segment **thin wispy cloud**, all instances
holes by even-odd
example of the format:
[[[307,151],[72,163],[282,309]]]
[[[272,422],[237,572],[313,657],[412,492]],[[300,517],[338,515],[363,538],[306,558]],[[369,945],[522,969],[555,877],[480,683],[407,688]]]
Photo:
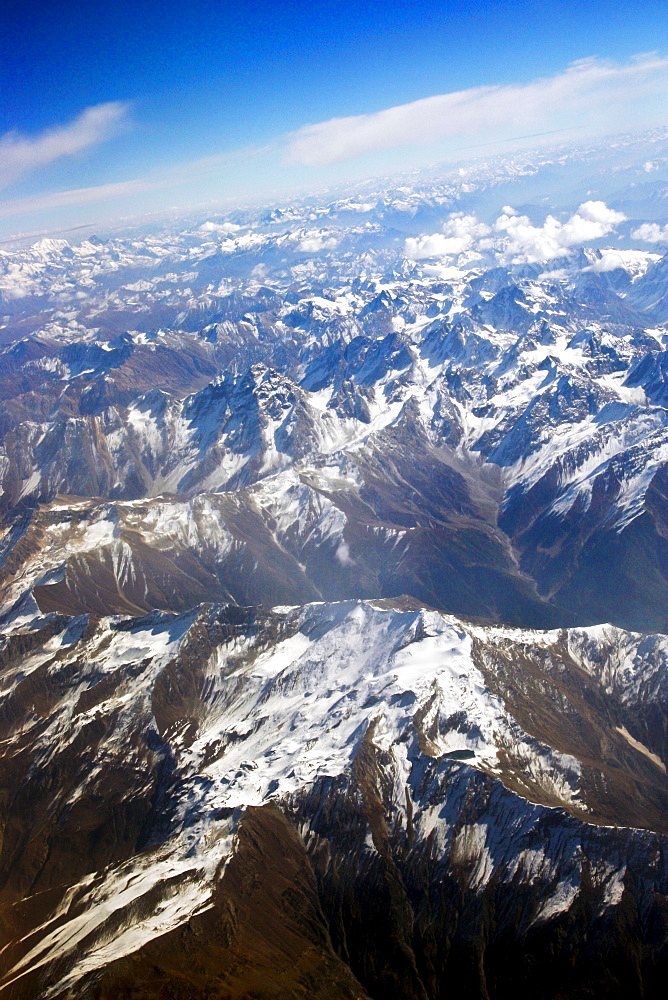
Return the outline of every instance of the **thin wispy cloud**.
[[[0,219],[30,213],[94,204],[172,189],[239,164],[245,164],[263,155],[270,147],[253,146],[229,153],[212,155],[192,161],[177,164],[158,173],[152,173],[122,181],[44,193],[0,201]]]
[[[562,73],[520,85],[483,86],[434,96],[368,114],[333,119],[301,128],[290,136],[285,157],[289,163],[317,167],[345,161],[367,154],[400,147],[432,145],[447,140],[466,142],[482,137],[489,141],[503,135],[511,138],[517,132],[568,127],[587,127],[595,131],[629,127],[628,109],[642,109],[645,114],[665,118],[665,96],[668,89],[668,59],[647,53],[622,66],[593,59],[580,60]]]
[[[100,104],[87,108],[72,121],[64,125],[48,129],[35,136],[24,136],[15,131],[8,132],[0,137],[0,189],[5,187],[24,176],[61,158],[77,154],[97,145],[113,136],[127,119],[129,108],[128,102],[114,101]]]
[[[84,205],[141,194],[145,194],[158,189],[173,186],[173,180],[152,181],[146,178],[139,178],[131,180],[54,192],[0,201],[0,217],[9,217],[26,213]]]

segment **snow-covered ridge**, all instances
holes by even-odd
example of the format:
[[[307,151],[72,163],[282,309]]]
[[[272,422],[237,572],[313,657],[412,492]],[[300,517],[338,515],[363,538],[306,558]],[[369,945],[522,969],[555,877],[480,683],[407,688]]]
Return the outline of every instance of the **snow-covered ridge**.
[[[3,672],[1,697],[14,721],[4,724],[4,747],[29,746],[34,776],[56,767],[93,725],[105,733],[98,745],[86,745],[64,798],[55,799],[52,807],[64,820],[74,808],[100,793],[113,762],[122,760],[128,795],[141,797],[150,786],[152,767],[145,746],[171,762],[170,790],[144,849],[130,860],[81,878],[43,926],[34,930],[3,980],[4,989],[56,961],[71,969],[44,996],[73,987],[84,974],[128,953],[204,909],[234,847],[234,829],[244,808],[273,800],[285,804],[306,801],[314,786],[351,773],[363,742],[371,744],[397,789],[392,808],[397,824],[412,823],[417,845],[429,839],[432,850],[470,858],[469,887],[478,893],[503,869],[505,878],[534,878],[536,865],[557,885],[535,919],[542,920],[573,905],[580,890],[576,865],[562,884],[558,856],[519,853],[509,829],[502,843],[488,826],[462,827],[454,814],[424,789],[424,768],[436,767],[455,782],[477,771],[514,789],[522,778],[531,798],[588,815],[587,790],[581,786],[582,763],[525,732],[476,665],[475,643],[488,649],[537,648],[538,661],[560,642],[561,634],[481,628],[430,610],[393,603],[349,602],[254,612],[208,606],[183,616],[155,615],[140,619],[73,620]],[[571,641],[584,665],[611,640],[623,658],[644,657],[644,638],[593,629],[575,632]],[[33,679],[47,676],[59,692],[45,720],[33,714],[15,715],[22,688]],[[605,870],[603,908],[617,905],[623,893],[623,870],[610,863]],[[511,796],[502,807],[514,809],[518,831],[537,821],[542,812]],[[665,661],[666,640],[654,638]],[[632,753],[646,759],[631,738]]]

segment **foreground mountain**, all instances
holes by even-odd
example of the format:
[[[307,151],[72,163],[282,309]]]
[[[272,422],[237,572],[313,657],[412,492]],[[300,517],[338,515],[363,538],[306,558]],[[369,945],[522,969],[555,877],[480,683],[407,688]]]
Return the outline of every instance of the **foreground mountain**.
[[[425,997],[442,995],[448,982],[460,981],[468,996],[564,996],[576,984],[617,997],[642,990],[653,997],[666,970],[668,872],[663,838],[667,831],[666,728],[667,640],[604,628],[541,633],[477,626],[408,604],[348,602],[269,610],[207,605],[181,616],[154,614],[144,619],[48,618],[9,637],[4,654],[2,911],[6,937],[2,994],[9,997],[269,996],[276,983],[283,995]]]
[[[668,955],[668,396],[667,137],[656,133],[639,149],[621,138],[604,153],[584,150],[498,161],[468,172],[272,209],[142,228],[101,239],[51,239],[0,251],[0,741],[0,1000],[196,1000],[295,997],[435,1000],[451,994],[493,1000],[663,997]],[[556,176],[587,177],[579,203],[545,202]]]

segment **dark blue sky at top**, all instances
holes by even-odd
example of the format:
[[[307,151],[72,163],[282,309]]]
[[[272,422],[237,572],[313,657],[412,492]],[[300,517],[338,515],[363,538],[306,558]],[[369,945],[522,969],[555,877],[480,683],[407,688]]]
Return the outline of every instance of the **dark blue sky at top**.
[[[147,169],[265,141],[306,124],[334,117],[370,112],[435,94],[486,84],[522,82],[561,71],[572,61],[589,56],[620,60],[639,52],[668,49],[668,7],[667,0],[625,3],[556,0],[465,2],[316,0],[312,3],[272,2],[219,3],[131,0],[33,3],[4,0],[0,38],[0,135],[12,129],[26,136],[68,122],[88,106],[115,100],[132,101],[131,122],[123,141],[107,143],[73,160],[52,164],[18,184],[11,194],[23,194],[42,187],[106,183]]]
[[[625,3],[548,0],[443,3],[430,0],[394,2],[331,0],[311,3],[275,2],[206,3],[199,0],[152,2],[141,0],[30,3],[4,0],[0,38],[0,71],[2,78],[2,128],[37,129],[74,114],[84,105],[119,99],[139,100],[154,113],[179,115],[170,102],[179,97],[193,100],[192,115],[204,119],[211,100],[221,102],[221,112],[239,128],[239,102],[247,104],[246,134],[267,115],[276,115],[278,129],[335,114],[354,114],[452,89],[529,78],[558,69],[573,60],[594,54],[614,58],[664,46],[668,33],[668,4],[664,2]],[[206,106],[196,108],[198,95]]]
[[[277,2],[206,3],[201,0],[125,0],[37,3],[6,0],[3,6],[0,59],[2,90],[0,129],[36,130],[74,116],[82,107],[108,100],[135,100],[157,127],[179,123],[194,135],[225,126],[234,141],[260,138],[272,124],[278,132],[333,115],[355,114],[449,90],[547,75],[574,60],[591,55],[616,58],[664,45],[668,34],[668,3],[663,2],[628,3],[537,0],[530,2],[434,2],[430,0],[395,2],[332,0],[309,3]]]

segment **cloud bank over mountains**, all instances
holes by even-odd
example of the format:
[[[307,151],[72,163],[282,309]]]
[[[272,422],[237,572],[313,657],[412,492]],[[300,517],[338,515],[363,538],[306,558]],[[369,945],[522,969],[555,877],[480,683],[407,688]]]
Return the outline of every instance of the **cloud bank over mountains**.
[[[587,201],[579,206],[576,212],[564,223],[549,214],[541,227],[534,226],[526,216],[519,215],[513,211],[506,211],[495,221],[494,228],[496,232],[508,234],[509,241],[505,249],[517,262],[537,262],[550,260],[563,255],[569,248],[598,239],[609,234],[617,224],[625,221],[625,214],[609,209],[603,201]]]
[[[626,219],[624,214],[609,208],[604,202],[591,200],[581,204],[565,223],[549,214],[541,226],[534,225],[526,215],[520,215],[510,206],[505,206],[491,227],[480,221],[473,215],[455,213],[444,223],[441,232],[405,240],[405,251],[408,258],[415,260],[444,257],[453,257],[472,249],[495,250],[506,259],[515,263],[544,262],[564,255],[571,247],[599,239],[613,231],[615,226]]]

